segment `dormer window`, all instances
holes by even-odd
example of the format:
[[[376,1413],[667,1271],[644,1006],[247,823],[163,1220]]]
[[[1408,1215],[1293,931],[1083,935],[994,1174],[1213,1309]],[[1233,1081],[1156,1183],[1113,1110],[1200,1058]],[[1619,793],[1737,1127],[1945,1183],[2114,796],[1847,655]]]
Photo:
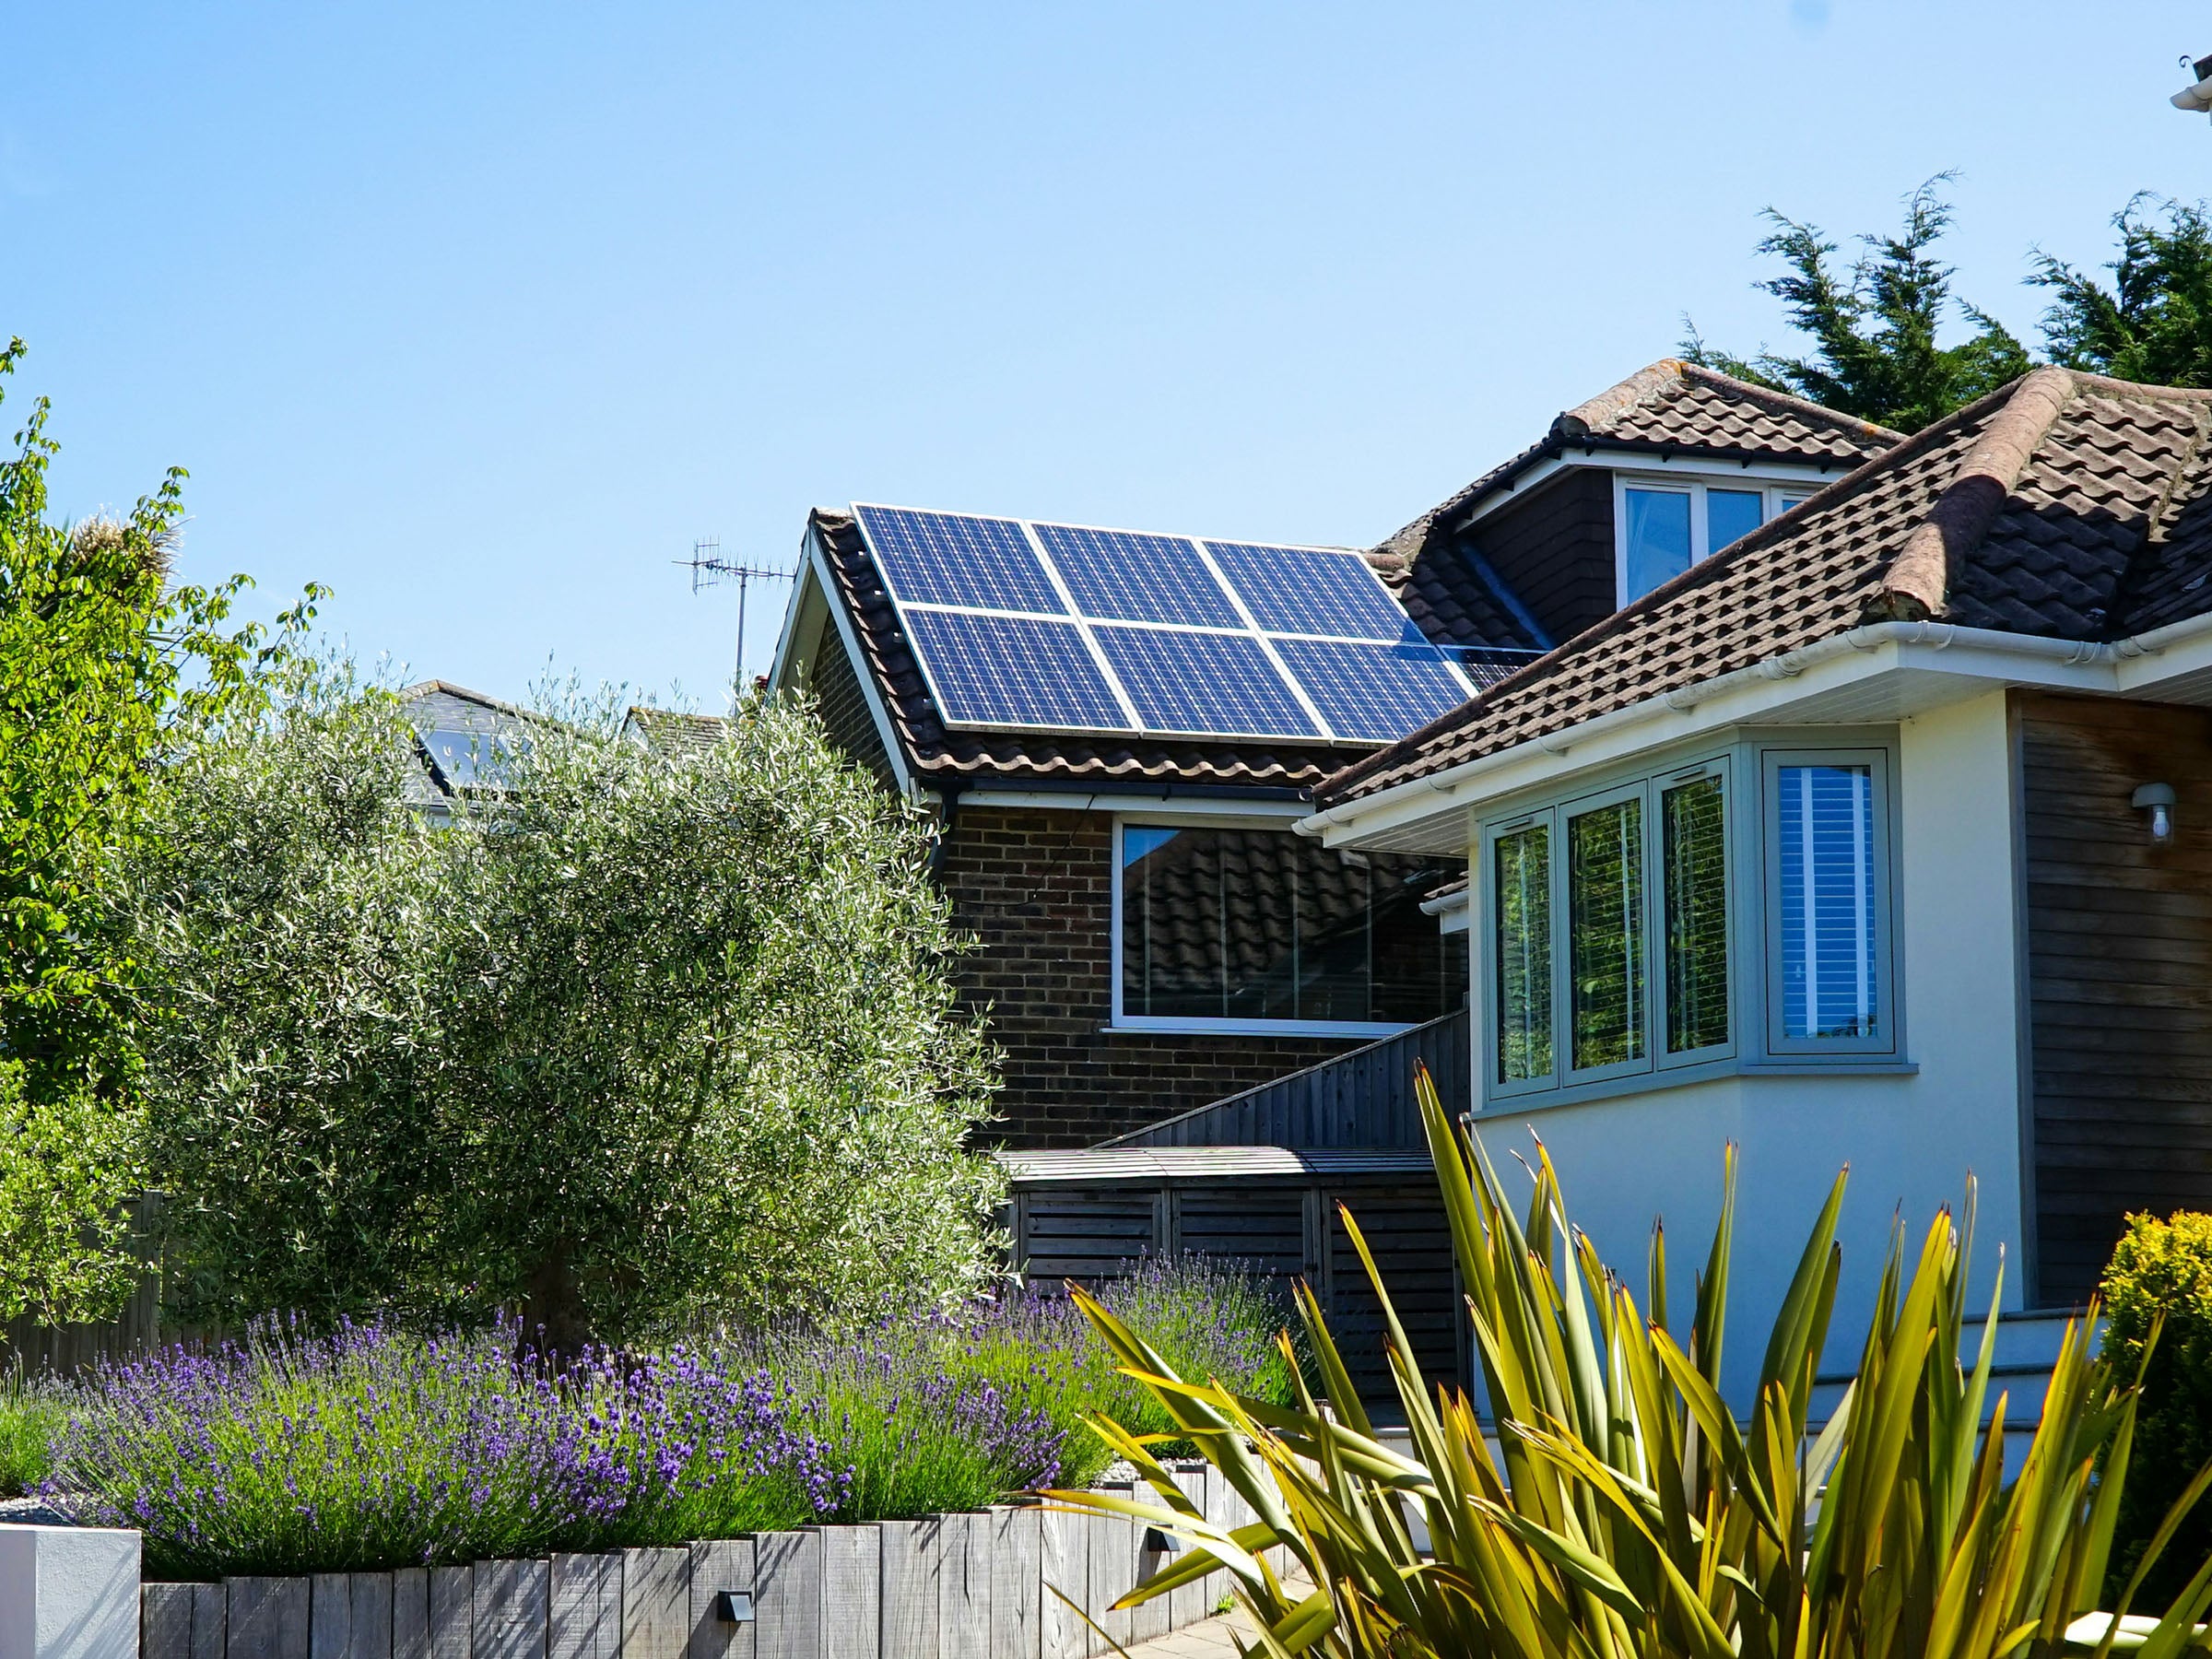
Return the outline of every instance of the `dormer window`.
[[[1616,474],[1617,571],[1620,603],[1627,604],[1687,571],[1694,563],[1727,546],[1805,499],[1810,490],[1749,481],[1721,483]]]

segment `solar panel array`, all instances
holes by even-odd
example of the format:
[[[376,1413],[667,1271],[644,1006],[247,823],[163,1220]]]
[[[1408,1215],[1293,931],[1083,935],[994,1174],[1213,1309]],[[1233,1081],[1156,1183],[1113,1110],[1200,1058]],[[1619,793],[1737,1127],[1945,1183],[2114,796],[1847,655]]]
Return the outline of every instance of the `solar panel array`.
[[[860,504],[854,511],[942,717],[947,724],[1262,739],[1390,742],[1459,705],[1495,673],[1466,669],[1420,635],[1365,559],[1347,550],[1225,542]]]

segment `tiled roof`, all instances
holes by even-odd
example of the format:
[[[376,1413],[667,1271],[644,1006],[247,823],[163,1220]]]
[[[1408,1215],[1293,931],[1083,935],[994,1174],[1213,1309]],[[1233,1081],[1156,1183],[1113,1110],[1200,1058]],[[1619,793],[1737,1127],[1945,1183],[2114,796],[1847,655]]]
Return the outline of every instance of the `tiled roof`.
[[[730,724],[724,717],[660,709],[643,705],[634,705],[628,709],[625,724],[649,747],[665,755],[685,756],[699,754],[719,747]]]
[[[1453,528],[1477,504],[1538,463],[1573,448],[1669,455],[1693,454],[1721,460],[1763,460],[1852,468],[1901,441],[1902,434],[1671,357],[1652,364],[1601,394],[1558,416],[1543,440],[1490,471],[1383,542],[1376,553],[1412,558],[1430,546],[1437,527]]]
[[[2095,642],[2212,610],[2212,470],[2204,439],[2212,422],[2212,393],[2151,387],[2043,368],[1924,430],[1422,730],[1332,777],[1316,794],[1327,806],[1404,783],[1841,633],[1866,620],[1932,618],[1983,629]]]
[[[1047,782],[1311,787],[1368,747],[1156,739],[1141,736],[947,729],[939,718],[875,564],[850,513],[818,508],[811,518],[841,601],[853,623],[868,675],[881,694],[907,765],[926,782]]]

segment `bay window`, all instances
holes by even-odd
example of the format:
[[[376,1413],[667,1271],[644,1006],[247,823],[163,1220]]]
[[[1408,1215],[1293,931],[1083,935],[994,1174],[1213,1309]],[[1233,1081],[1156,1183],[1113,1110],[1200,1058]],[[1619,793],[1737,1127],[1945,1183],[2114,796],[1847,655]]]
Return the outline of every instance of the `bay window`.
[[[1897,1053],[1889,922],[1888,759],[1885,748],[1782,750],[1742,742],[1723,752],[1486,825],[1480,878],[1487,1097],[1524,1096],[1691,1068],[1737,1069],[1827,1058],[1872,1064]]]

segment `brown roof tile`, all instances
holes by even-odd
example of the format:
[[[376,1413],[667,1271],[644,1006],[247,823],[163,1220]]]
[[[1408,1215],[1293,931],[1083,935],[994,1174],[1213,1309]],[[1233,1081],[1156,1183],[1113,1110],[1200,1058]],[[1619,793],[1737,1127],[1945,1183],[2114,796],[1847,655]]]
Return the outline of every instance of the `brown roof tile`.
[[[1606,449],[1631,453],[1709,455],[1716,459],[1779,461],[1852,468],[1900,442],[1903,434],[1669,357],[1652,364],[1601,394],[1558,416],[1545,438],[1489,472],[1385,540],[1377,550],[1411,558],[1430,545],[1438,527],[1453,528],[1485,498],[1504,488],[1533,465],[1572,448]]]
[[[1872,618],[1925,616],[1976,628],[2088,641],[2110,640],[2212,608],[2212,476],[2204,443],[2212,393],[2147,387],[2050,368],[2036,371],[1914,436],[1423,730],[1330,778],[1316,797],[1330,805],[1392,787],[1830,637]]]

